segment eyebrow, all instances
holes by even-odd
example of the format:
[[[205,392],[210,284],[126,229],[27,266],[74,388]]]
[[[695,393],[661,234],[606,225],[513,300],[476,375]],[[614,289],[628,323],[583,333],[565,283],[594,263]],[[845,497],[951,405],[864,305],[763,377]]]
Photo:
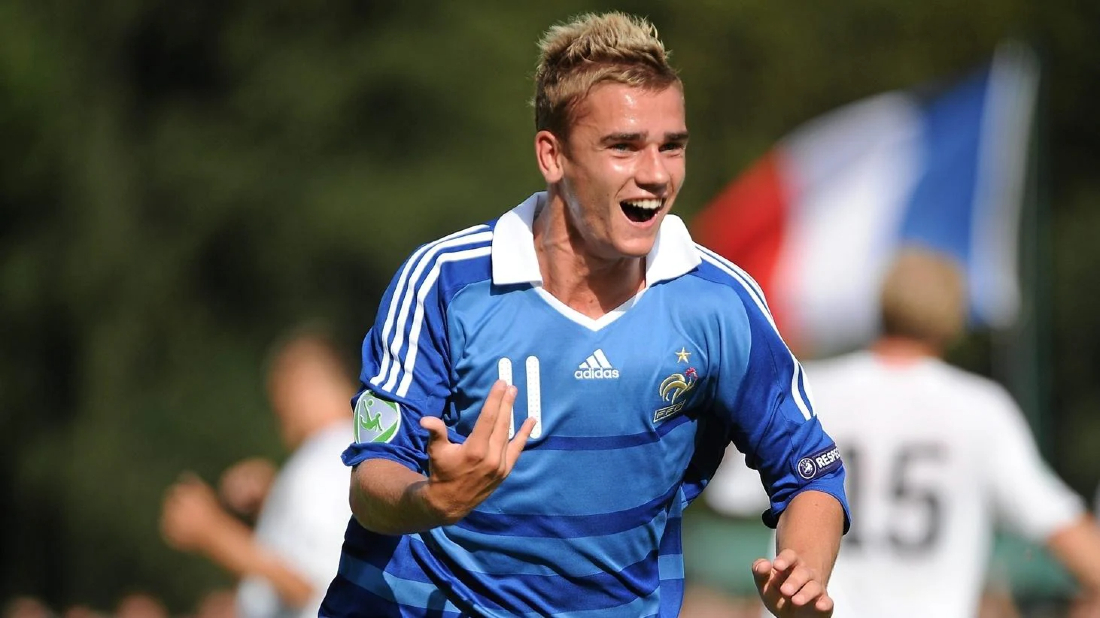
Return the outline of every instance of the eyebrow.
[[[623,142],[631,142],[644,141],[648,134],[641,132],[635,132],[631,133],[623,132],[619,133],[612,133],[607,135],[601,139],[601,143],[607,144]],[[688,131],[681,131],[683,132],[666,133],[664,142],[682,142],[688,140],[689,136]]]

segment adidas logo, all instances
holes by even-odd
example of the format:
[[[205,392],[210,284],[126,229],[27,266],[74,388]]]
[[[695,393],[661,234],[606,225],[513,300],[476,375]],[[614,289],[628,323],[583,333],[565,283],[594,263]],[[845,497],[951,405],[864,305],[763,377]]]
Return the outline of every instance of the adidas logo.
[[[614,368],[601,349],[597,349],[594,353],[589,356],[584,362],[580,363],[579,367],[574,374],[575,378],[579,380],[586,379],[616,379],[620,377],[620,372]]]

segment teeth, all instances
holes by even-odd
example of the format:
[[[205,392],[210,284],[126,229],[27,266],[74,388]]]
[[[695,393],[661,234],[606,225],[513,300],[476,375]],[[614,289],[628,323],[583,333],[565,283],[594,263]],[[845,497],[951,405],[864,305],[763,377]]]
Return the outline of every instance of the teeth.
[[[635,207],[647,210],[658,210],[662,205],[664,200],[658,199],[643,199],[639,200],[627,200],[622,203]]]

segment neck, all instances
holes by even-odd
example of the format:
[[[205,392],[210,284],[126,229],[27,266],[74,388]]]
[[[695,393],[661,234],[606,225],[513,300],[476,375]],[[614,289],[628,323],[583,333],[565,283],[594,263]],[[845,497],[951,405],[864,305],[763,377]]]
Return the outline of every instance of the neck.
[[[871,346],[871,351],[879,358],[889,364],[902,365],[908,365],[929,358],[938,358],[941,352],[938,347],[923,341],[897,336],[883,336]]]
[[[551,192],[537,214],[534,223],[534,243],[545,290],[571,308],[591,318],[600,318],[639,293],[645,286],[645,258],[618,257],[604,258],[592,252],[583,235],[568,218],[564,201],[555,193]]]

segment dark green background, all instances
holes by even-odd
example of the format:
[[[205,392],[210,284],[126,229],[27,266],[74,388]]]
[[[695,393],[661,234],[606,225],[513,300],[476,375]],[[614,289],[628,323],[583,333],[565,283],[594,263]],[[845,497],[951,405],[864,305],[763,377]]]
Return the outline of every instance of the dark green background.
[[[304,319],[328,322],[353,362],[389,274],[416,244],[496,215],[541,187],[533,160],[530,97],[536,38],[549,24],[582,11],[616,8],[648,15],[657,23],[686,82],[691,143],[689,180],[678,206],[688,219],[724,184],[798,123],[858,97],[953,76],[986,60],[999,40],[1012,36],[1033,44],[1044,64],[1041,196],[1049,214],[1049,258],[1039,264],[1048,312],[1044,445],[1057,470],[1090,497],[1100,476],[1100,382],[1100,298],[1095,292],[1100,266],[1100,114],[1100,3],[1071,1],[705,0],[694,2],[375,2],[344,0],[321,2],[8,0],[0,4],[0,505],[7,527],[0,531],[0,600],[17,593],[39,594],[57,606],[78,602],[109,609],[121,592],[142,587],[163,596],[175,612],[189,610],[198,591],[229,580],[205,561],[165,548],[155,527],[163,489],[186,467],[212,480],[226,465],[248,454],[282,455],[262,391],[261,360],[271,339]],[[977,335],[956,354],[961,363],[984,373],[991,370],[989,337]]]

